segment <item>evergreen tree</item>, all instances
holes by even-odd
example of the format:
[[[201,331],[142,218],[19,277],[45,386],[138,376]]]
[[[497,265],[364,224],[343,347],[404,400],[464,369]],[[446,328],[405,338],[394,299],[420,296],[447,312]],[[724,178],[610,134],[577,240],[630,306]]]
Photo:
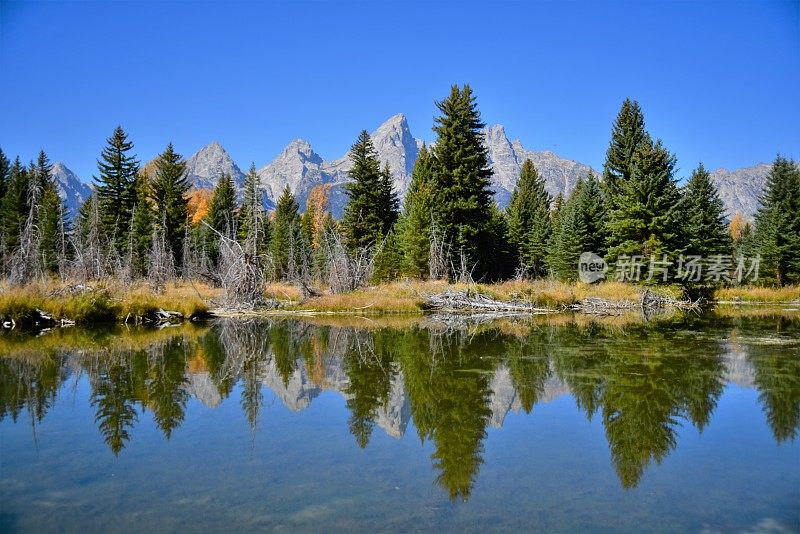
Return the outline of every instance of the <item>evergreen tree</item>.
[[[0,208],[1,227],[5,253],[8,257],[19,246],[22,229],[27,219],[30,207],[28,202],[29,188],[29,171],[21,162],[18,156],[10,168],[7,189]]]
[[[648,135],[635,150],[630,176],[616,182],[615,186],[609,189],[608,224],[608,261],[615,262],[622,256],[642,256],[646,264],[652,258],[662,262],[664,254],[672,261],[681,251],[680,217],[681,195],[673,175],[676,158],[659,141],[654,142]]]
[[[152,200],[155,204],[158,223],[162,225],[167,247],[176,266],[181,266],[183,262],[184,244],[185,234],[188,216],[188,204],[186,195],[190,187],[186,173],[186,164],[182,157],[174,151],[174,146],[170,142],[164,152],[157,157],[155,164],[155,174],[151,184]]]
[[[431,223],[434,194],[432,188],[432,159],[425,145],[422,145],[412,171],[411,182],[405,200],[403,213],[398,222],[397,231],[399,244],[403,255],[403,271],[411,276],[422,279],[427,278],[429,271],[429,262],[431,235]]]
[[[95,177],[100,216],[104,234],[108,238],[112,238],[118,252],[123,252],[128,246],[128,231],[133,208],[137,201],[135,188],[137,175],[139,171],[139,163],[136,158],[131,152],[133,144],[119,125],[108,140],[101,154],[101,158],[98,162],[99,177]]]
[[[242,205],[239,213],[238,228],[238,237],[240,242],[244,243],[248,235],[252,234],[257,253],[264,254],[267,250],[270,237],[269,221],[263,206],[263,195],[254,163],[252,162],[244,183]]]
[[[800,283],[800,165],[779,155],[776,159],[768,176],[761,208],[756,216],[755,242],[756,248],[761,257],[760,275],[780,286],[790,283]]]
[[[685,253],[689,255],[697,255],[707,259],[715,255],[731,253],[732,240],[725,221],[726,214],[724,205],[715,186],[711,181],[709,174],[701,163],[693,172],[685,188],[683,198],[683,205],[684,217],[681,225],[683,229],[685,249]]]
[[[0,149],[0,203],[1,205],[6,192],[10,175],[11,166],[9,161],[1,148]]]
[[[384,238],[378,247],[374,259],[374,264],[373,281],[376,283],[386,282],[396,280],[400,275],[403,263],[402,249],[399,243],[397,236],[393,230],[390,230],[389,234]]]
[[[355,144],[351,147],[350,156],[352,167],[348,174],[351,180],[345,187],[348,197],[342,221],[342,228],[349,248],[353,250],[374,245],[381,241],[388,233],[397,219],[398,202],[388,167],[381,169],[372,141],[367,131],[362,131]]]
[[[543,276],[546,271],[545,265],[547,253],[547,244],[552,231],[550,209],[551,197],[545,189],[544,179],[540,177],[531,160],[527,159],[523,164],[517,186],[512,194],[508,209],[508,216],[509,238],[511,244],[517,252],[520,264],[534,276]]]
[[[633,164],[634,156],[638,148],[649,139],[645,128],[644,117],[638,102],[626,98],[613,124],[611,141],[606,156],[603,175],[603,183],[612,204],[616,204],[616,196],[620,194],[623,184],[630,180],[633,172]]]
[[[434,131],[437,135],[433,161],[433,181],[435,218],[438,230],[449,247],[450,264],[458,265],[461,254],[465,254],[471,264],[476,264],[475,272],[479,277],[483,275],[495,275],[489,252],[491,248],[491,237],[488,227],[492,218],[490,180],[492,173],[483,139],[482,130],[485,126],[480,117],[475,98],[469,85],[460,88],[454,85],[447,99],[435,103],[442,114],[435,119]]]
[[[285,278],[295,274],[291,272],[292,265],[297,266],[303,261],[299,254],[302,241],[299,208],[294,196],[287,185],[278,201],[274,214],[272,238],[270,244],[270,248],[274,265],[276,278]]]
[[[591,172],[585,180],[580,180],[569,199],[561,209],[549,248],[548,263],[553,274],[558,278],[571,281],[577,279],[579,256],[585,252],[592,252],[602,256],[604,252],[605,234],[605,201],[599,182]]]
[[[153,206],[149,199],[150,194],[150,182],[148,177],[144,172],[140,172],[137,178],[137,202],[134,208],[131,224],[131,231],[130,240],[132,269],[134,276],[145,276],[148,271],[152,246],[153,229],[155,224],[155,216],[153,212]]]
[[[36,186],[39,191],[39,205],[36,210],[35,222],[38,233],[39,250],[45,270],[54,274],[59,269],[59,259],[67,255],[65,234],[68,230],[68,222],[65,209],[58,193],[56,184],[50,173],[52,166],[44,151],[40,151],[35,166],[30,170],[31,179],[37,181]]]
[[[210,203],[206,221],[213,229],[224,235],[232,235],[235,225],[236,193],[233,181],[229,175],[223,173],[216,186]],[[219,238],[215,233],[204,226],[202,230],[205,240],[206,251],[213,263],[217,261]]]

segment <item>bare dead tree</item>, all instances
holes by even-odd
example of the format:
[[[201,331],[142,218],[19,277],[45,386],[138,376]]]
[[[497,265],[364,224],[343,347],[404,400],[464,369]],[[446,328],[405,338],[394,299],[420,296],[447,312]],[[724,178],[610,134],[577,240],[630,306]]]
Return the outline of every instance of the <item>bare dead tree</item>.
[[[232,308],[252,308],[265,305],[266,302],[263,291],[264,274],[256,253],[254,256],[255,248],[250,239],[246,239],[244,247],[235,240],[224,235],[215,229],[204,220],[204,225],[217,235],[219,239],[219,259],[217,269],[217,277],[223,290],[224,306]]]
[[[29,181],[28,190],[29,213],[20,235],[20,244],[12,255],[9,282],[14,285],[22,285],[42,275],[44,271],[40,249],[41,241],[41,233],[38,223],[40,216],[40,204],[42,192],[39,181],[34,178]]]
[[[469,257],[464,253],[463,246],[459,251],[458,265],[454,265],[451,261],[451,271],[457,283],[470,284],[475,284],[472,274],[477,264],[475,261],[470,269],[469,264]]]
[[[335,231],[331,231],[325,236],[324,245],[326,249],[328,283],[332,293],[342,293],[352,291],[366,285],[372,275],[374,266],[373,261],[374,255],[369,247],[361,247],[352,253],[348,250],[341,235]]]
[[[168,280],[175,278],[175,269],[173,256],[167,246],[165,226],[166,220],[166,215],[164,214],[161,225],[157,225],[154,227],[148,274],[148,281],[152,290],[155,292],[160,293],[164,291]]]

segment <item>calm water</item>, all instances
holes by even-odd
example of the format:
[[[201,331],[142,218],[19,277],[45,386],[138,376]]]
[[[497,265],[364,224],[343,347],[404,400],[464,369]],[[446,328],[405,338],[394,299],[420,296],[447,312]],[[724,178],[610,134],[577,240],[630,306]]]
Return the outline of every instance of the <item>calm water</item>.
[[[161,330],[54,331],[38,336],[0,334],[0,531],[217,531],[277,530],[300,531],[364,530],[733,531],[796,532],[800,524],[800,315],[791,313],[744,316],[722,312],[717,315],[640,323],[617,320],[596,322],[583,317],[562,317],[457,328],[431,319],[347,319],[343,322],[255,321],[227,320],[203,327],[186,326]]]

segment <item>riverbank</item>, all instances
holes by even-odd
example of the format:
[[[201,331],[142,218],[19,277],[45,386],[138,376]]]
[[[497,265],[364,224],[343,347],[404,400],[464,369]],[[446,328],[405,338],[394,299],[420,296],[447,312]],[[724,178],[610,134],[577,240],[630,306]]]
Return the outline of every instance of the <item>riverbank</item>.
[[[0,286],[0,323],[6,327],[44,327],[62,324],[145,323],[180,322],[214,316],[279,315],[419,315],[425,313],[433,296],[456,292],[478,295],[500,302],[521,304],[532,309],[556,312],[572,310],[584,303],[599,302],[613,309],[632,309],[640,304],[645,287],[612,281],[595,284],[570,284],[548,280],[526,281],[509,281],[498,284],[450,284],[444,281],[412,281],[408,280],[368,287],[344,294],[331,294],[323,290],[321,295],[303,299],[301,288],[287,284],[270,284],[265,287],[265,295],[271,303],[270,307],[256,310],[226,309],[222,306],[222,290],[200,283],[183,282],[168,284],[163,293],[155,293],[145,284],[129,286],[118,283],[100,283],[85,285],[55,281],[42,281],[23,287]],[[713,299],[721,303],[785,305],[800,304],[800,285],[781,288],[746,287],[717,289]],[[683,299],[681,288],[677,286],[647,287],[653,295],[676,301]]]

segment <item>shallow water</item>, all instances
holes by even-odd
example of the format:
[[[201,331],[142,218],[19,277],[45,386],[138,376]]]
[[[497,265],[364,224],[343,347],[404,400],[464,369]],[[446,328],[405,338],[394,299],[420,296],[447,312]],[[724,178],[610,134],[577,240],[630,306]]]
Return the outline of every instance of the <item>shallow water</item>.
[[[492,323],[461,328],[436,321],[352,319],[342,322],[223,320],[204,327],[187,326],[162,330],[60,330],[40,336],[0,334],[0,531],[444,530],[661,531],[800,531],[800,316],[791,313],[748,317],[722,314],[642,323],[594,321],[581,316]]]

